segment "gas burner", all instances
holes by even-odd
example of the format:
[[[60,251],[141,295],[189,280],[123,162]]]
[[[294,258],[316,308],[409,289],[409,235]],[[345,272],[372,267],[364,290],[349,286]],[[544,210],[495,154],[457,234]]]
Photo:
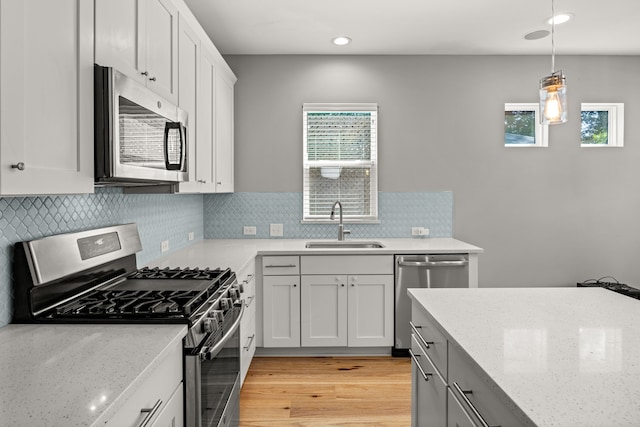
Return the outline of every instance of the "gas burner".
[[[105,316],[134,317],[175,315],[176,316],[188,316],[209,298],[208,291],[147,291],[127,290],[123,291],[103,290],[95,290],[90,293],[56,308],[55,313],[57,318],[84,316]]]
[[[184,268],[171,268],[167,267],[163,268],[157,267],[150,268],[148,267],[144,267],[133,273],[127,278],[132,279],[181,279],[204,280],[214,280],[220,277],[227,271],[219,269],[211,269],[207,268],[203,269],[195,268],[192,269],[188,267]]]

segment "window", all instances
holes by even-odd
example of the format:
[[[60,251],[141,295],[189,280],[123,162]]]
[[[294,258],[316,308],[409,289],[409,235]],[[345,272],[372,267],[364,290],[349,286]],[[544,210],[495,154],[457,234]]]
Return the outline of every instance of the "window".
[[[505,116],[504,129],[504,142],[506,147],[548,147],[548,126],[541,124],[539,118],[539,103],[506,103],[504,111]]]
[[[332,205],[337,201],[342,203],[344,222],[377,223],[377,104],[303,104],[303,222],[315,222],[328,221]]]
[[[581,147],[623,147],[623,142],[624,123],[623,120],[624,104],[620,103],[581,103]]]

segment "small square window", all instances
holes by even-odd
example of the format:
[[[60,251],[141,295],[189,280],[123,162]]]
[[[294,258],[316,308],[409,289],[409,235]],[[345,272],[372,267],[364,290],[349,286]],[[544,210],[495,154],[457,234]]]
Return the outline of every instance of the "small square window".
[[[505,103],[504,114],[504,141],[505,147],[548,147],[548,126],[540,124],[539,116],[540,112],[538,103]]]
[[[581,147],[623,147],[624,121],[624,103],[581,103],[581,122],[580,137]]]

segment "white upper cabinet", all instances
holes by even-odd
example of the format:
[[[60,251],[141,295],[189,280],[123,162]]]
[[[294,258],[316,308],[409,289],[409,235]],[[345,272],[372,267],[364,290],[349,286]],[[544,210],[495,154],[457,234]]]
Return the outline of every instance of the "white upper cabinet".
[[[215,124],[216,130],[215,153],[215,192],[234,192],[234,88],[235,80],[224,74],[220,67],[216,71],[216,100],[215,104],[216,108]]]
[[[0,149],[0,196],[89,193],[93,192],[93,2],[84,0],[1,0],[0,5]]]
[[[113,67],[145,85],[161,96],[172,102],[178,103],[178,10],[174,3],[169,0],[95,0],[95,62],[100,65]]]
[[[202,172],[196,165],[197,159],[201,154],[198,144],[199,139],[196,131],[198,127],[197,104],[198,81],[200,74],[200,40],[195,32],[181,15],[179,20],[178,37],[178,106],[187,112],[188,116],[187,128],[188,140],[188,163],[189,181],[179,183],[179,192],[201,192],[203,179]]]

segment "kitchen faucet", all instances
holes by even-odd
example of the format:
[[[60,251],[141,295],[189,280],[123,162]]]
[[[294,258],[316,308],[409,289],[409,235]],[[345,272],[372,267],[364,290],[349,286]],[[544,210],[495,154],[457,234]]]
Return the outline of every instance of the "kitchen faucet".
[[[350,230],[344,230],[343,219],[343,212],[342,205],[340,201],[336,201],[333,205],[331,209],[330,218],[332,220],[334,220],[335,216],[335,207],[338,206],[339,208],[339,220],[338,235],[338,239],[339,241],[343,241],[346,234],[351,234]]]

